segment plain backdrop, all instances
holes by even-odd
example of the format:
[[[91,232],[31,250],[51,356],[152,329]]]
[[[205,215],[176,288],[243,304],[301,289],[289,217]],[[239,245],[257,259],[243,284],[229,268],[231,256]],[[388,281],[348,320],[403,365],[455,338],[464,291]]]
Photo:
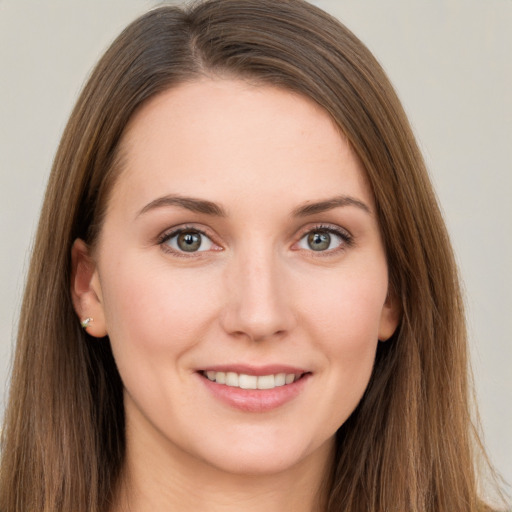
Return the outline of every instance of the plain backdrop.
[[[474,372],[486,442],[493,461],[508,482],[512,480],[512,0],[320,0],[312,2],[337,16],[367,44],[386,69],[403,102],[424,153],[450,230],[465,288]],[[0,0],[0,412],[5,402],[18,313],[31,243],[52,159],[68,115],[89,72],[106,47],[129,21],[160,2],[139,0]]]

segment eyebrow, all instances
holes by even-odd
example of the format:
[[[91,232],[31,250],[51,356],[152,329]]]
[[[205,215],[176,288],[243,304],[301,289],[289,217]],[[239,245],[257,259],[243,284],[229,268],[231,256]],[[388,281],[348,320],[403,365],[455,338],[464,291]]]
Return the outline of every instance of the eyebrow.
[[[211,201],[195,198],[176,195],[166,195],[152,201],[145,206],[138,212],[137,217],[155,209],[172,206],[176,206],[198,213],[220,217],[226,217],[227,213],[221,206]],[[361,209],[371,215],[371,209],[363,202],[350,196],[343,195],[312,203],[308,202],[294,209],[292,213],[292,217],[304,217],[321,213],[340,207],[353,206]]]
[[[322,213],[339,207],[352,206],[359,208],[369,214],[372,213],[368,205],[354,197],[342,195],[343,196],[338,196],[328,199],[312,203],[306,203],[296,208],[291,214],[295,217],[303,217]]]
[[[138,212],[137,217],[157,208],[172,206],[176,206],[198,213],[220,217],[227,217],[226,213],[224,209],[216,203],[206,200],[176,195],[165,195],[167,196],[160,197],[152,201],[145,206]]]

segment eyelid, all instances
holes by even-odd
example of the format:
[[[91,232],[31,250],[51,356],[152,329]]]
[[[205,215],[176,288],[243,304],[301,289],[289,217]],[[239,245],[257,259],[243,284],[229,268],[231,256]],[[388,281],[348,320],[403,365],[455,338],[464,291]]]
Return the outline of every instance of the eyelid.
[[[156,242],[165,252],[181,257],[196,257],[204,255],[203,253],[222,250],[222,246],[216,242],[214,234],[209,233],[210,230],[206,230],[195,225],[186,224],[184,225],[180,225],[167,229],[158,236]],[[214,247],[206,250],[192,251],[188,253],[186,251],[182,251],[175,249],[169,245],[166,244],[166,242],[184,232],[188,232],[188,231],[197,233],[208,239]]]
[[[164,251],[180,257],[199,257],[210,251],[220,251],[224,249],[220,243],[218,243],[216,235],[210,232],[211,230],[202,228],[192,224],[183,224],[167,229],[158,236],[156,242]],[[293,244],[292,249],[312,253],[316,256],[324,256],[333,254],[344,250],[354,245],[354,237],[348,230],[338,225],[323,223],[313,224],[309,224],[300,230],[298,236],[298,240]],[[165,242],[185,231],[191,231],[196,232],[209,239],[215,247],[200,251],[195,251],[188,253],[184,251],[177,250],[165,244]],[[316,231],[321,231],[333,234],[341,238],[343,242],[338,247],[321,251],[315,251],[312,249],[304,249],[296,247],[299,242],[303,240],[305,236]]]
[[[301,229],[298,237],[298,241],[293,244],[295,246],[311,233],[316,231],[319,232],[325,232],[333,234],[341,238],[343,242],[340,246],[332,249],[328,249],[324,251],[315,251],[312,249],[306,249],[298,248],[294,250],[303,250],[307,252],[312,253],[316,256],[324,256],[336,253],[354,245],[354,236],[346,229],[334,224],[319,223],[315,225],[309,225]]]

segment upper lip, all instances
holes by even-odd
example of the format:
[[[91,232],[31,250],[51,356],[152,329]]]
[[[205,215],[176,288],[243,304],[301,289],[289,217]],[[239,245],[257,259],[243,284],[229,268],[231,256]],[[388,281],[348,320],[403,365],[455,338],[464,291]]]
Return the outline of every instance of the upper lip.
[[[233,372],[238,374],[255,375],[253,376],[273,375],[282,373],[299,375],[300,374],[308,373],[308,370],[296,366],[277,364],[272,364],[260,366],[241,364],[223,364],[219,365],[210,365],[202,368],[198,371],[205,372],[209,371],[224,372]]]

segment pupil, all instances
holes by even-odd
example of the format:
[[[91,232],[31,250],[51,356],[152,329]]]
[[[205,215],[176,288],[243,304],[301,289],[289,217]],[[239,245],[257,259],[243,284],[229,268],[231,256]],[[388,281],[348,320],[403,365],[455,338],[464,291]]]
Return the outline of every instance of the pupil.
[[[323,233],[315,232],[308,235],[308,244],[311,249],[317,251],[322,251],[328,249],[330,245],[331,238],[328,233]]]
[[[177,243],[181,250],[188,252],[193,252],[199,249],[201,245],[201,239],[200,234],[196,233],[184,232],[186,233],[181,233],[178,237]]]

